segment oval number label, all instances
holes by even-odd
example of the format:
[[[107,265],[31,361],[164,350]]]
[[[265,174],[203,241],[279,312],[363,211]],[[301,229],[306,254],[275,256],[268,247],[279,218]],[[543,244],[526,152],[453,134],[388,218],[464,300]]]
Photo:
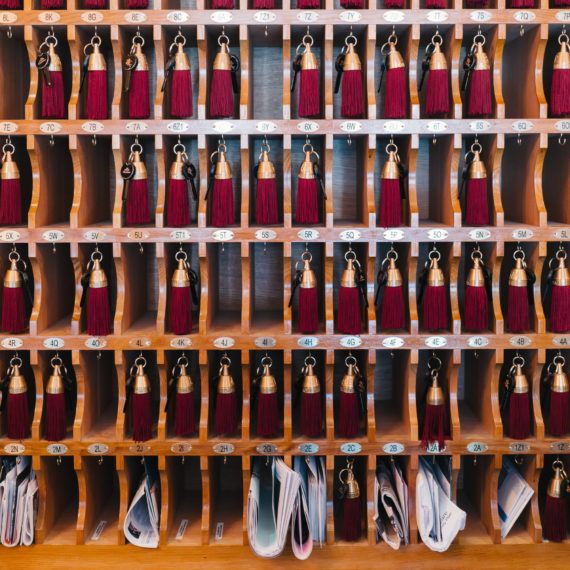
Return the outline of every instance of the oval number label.
[[[187,443],[177,443],[172,445],[170,449],[173,453],[180,454],[184,454],[189,453],[192,449],[192,445],[191,445]]]
[[[82,130],[89,133],[98,133],[104,130],[104,125],[101,123],[96,121],[90,121],[82,124]]]
[[[466,448],[469,453],[483,453],[487,451],[488,449],[488,445],[484,443],[480,442],[469,442],[471,443],[467,444]]]
[[[9,443],[4,446],[4,452],[10,455],[20,455],[24,453],[26,448],[23,444],[17,443]]]
[[[148,124],[144,122],[140,121],[131,121],[125,125],[125,128],[130,131],[135,133],[142,132],[146,131],[148,128]]]
[[[397,241],[402,240],[405,236],[405,235],[404,231],[397,229],[388,229],[383,232],[383,238],[388,241]]]
[[[230,22],[233,18],[231,12],[225,11],[217,11],[212,13],[210,17],[214,22],[219,23],[226,23]]]
[[[14,230],[5,230],[7,231],[0,232],[0,241],[9,242],[14,242],[19,240],[20,238],[20,233]]]
[[[305,133],[313,133],[319,130],[319,124],[313,121],[304,121],[297,124],[297,129],[302,132]]]
[[[214,340],[213,343],[215,347],[221,349],[225,349],[232,348],[235,344],[235,339],[234,339],[230,337],[219,337]]]
[[[181,133],[186,132],[190,129],[190,125],[188,122],[184,121],[174,121],[167,124],[167,128],[170,132],[177,133]]]
[[[103,455],[109,452],[109,446],[103,443],[95,443],[90,445],[89,446],[87,450],[89,454],[94,455]]]
[[[471,240],[477,241],[489,239],[491,237],[491,233],[489,230],[485,229],[477,229],[469,232],[469,236]]]
[[[45,339],[43,342],[43,346],[48,349],[61,349],[63,348],[65,344],[64,339],[57,337],[52,337]]]
[[[487,337],[481,336],[473,336],[468,339],[467,343],[469,347],[474,348],[481,348],[489,345],[489,340]]]
[[[65,444],[57,443],[55,444],[50,444],[47,446],[47,450],[48,454],[53,455],[63,455],[67,453],[68,452],[68,448]]]
[[[309,336],[305,336],[298,339],[298,345],[303,348],[313,348],[319,345],[319,339],[316,337]]]
[[[390,336],[392,337],[386,337],[386,338],[382,340],[382,345],[387,348],[399,348],[403,346],[404,344],[404,339],[400,337]]]
[[[180,348],[178,349],[188,348],[192,346],[192,341],[190,338],[184,337],[179,337],[172,339],[170,342],[170,346],[173,348]]]
[[[518,442],[514,442],[509,445],[509,450],[513,452],[520,453],[528,452],[530,449],[530,445],[526,443]]]
[[[320,448],[318,444],[314,443],[303,443],[298,446],[298,448],[301,453],[308,454],[317,454]]]
[[[344,241],[352,241],[359,240],[361,237],[361,232],[357,230],[343,230],[339,235],[340,239]]]
[[[341,346],[345,348],[356,348],[361,346],[362,342],[362,341],[359,337],[355,336],[344,336],[339,341]]]
[[[395,442],[391,442],[383,445],[383,452],[387,454],[399,454],[405,451],[405,447],[403,444]]]
[[[269,241],[274,239],[278,236],[274,230],[264,229],[260,229],[255,232],[255,236],[257,240],[264,241]]]
[[[234,232],[229,230],[217,230],[212,233],[212,238],[217,241],[229,241],[233,239],[234,237]]]
[[[92,349],[102,349],[106,347],[107,343],[108,342],[104,339],[99,337],[91,337],[86,340],[84,344],[87,348]]]
[[[311,229],[302,229],[304,230],[300,230],[297,234],[300,239],[306,241],[310,241],[318,239],[320,234],[317,230]]]
[[[276,131],[278,127],[276,123],[269,121],[261,121],[256,123],[256,130],[263,133],[268,133]]]
[[[189,16],[186,12],[178,11],[172,11],[167,14],[167,20],[172,23],[177,24],[187,22],[189,18]]]
[[[509,339],[509,341],[512,346],[519,347],[526,347],[531,345],[532,341],[529,337],[523,336],[514,336]]]
[[[0,344],[4,348],[9,350],[21,348],[23,345],[23,340],[19,338],[13,337],[10,337],[3,339]]]
[[[104,17],[103,13],[99,12],[95,12],[91,11],[92,12],[85,12],[81,15],[81,19],[87,23],[98,23],[102,21],[103,21]]]
[[[260,23],[270,23],[275,21],[277,16],[274,12],[266,11],[257,11],[254,15],[254,20]]]
[[[445,239],[449,236],[449,232],[447,230],[443,229],[432,229],[427,232],[428,238],[432,241],[440,241]]]
[[[275,338],[269,337],[257,337],[255,340],[255,346],[259,348],[272,348],[276,346],[277,342]]]
[[[96,241],[94,242],[103,241],[106,237],[106,233],[100,230],[89,230],[83,234],[84,239],[88,241]]]
[[[395,10],[390,10],[383,13],[383,19],[388,22],[393,23],[401,22],[405,19],[405,14],[403,12]]]
[[[256,451],[261,454],[271,454],[276,453],[278,452],[278,448],[275,444],[271,443],[263,443],[256,446]]]
[[[425,345],[429,347],[430,348],[439,348],[443,347],[447,345],[447,340],[445,337],[441,336],[430,336],[432,337],[428,337],[425,341]]]
[[[361,444],[355,442],[351,442],[349,443],[345,443],[340,446],[340,451],[345,454],[349,454],[348,455],[360,453],[362,451],[362,447]]]
[[[235,449],[234,445],[230,443],[218,443],[213,446],[213,450],[215,453],[224,455],[233,453]]]
[[[173,230],[170,234],[170,238],[175,241],[185,241],[190,239],[191,235],[189,231],[187,230],[181,229],[177,229],[179,230]]]

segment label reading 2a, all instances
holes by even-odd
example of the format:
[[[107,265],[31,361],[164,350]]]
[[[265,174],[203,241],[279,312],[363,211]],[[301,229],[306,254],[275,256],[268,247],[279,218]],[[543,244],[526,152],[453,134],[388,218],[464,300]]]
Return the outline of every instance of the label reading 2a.
[[[351,442],[352,443],[345,443],[340,446],[340,450],[342,453],[350,455],[359,453],[362,451],[362,447],[359,443],[355,443]]]
[[[466,447],[468,452],[471,453],[477,454],[478,453],[483,453],[487,451],[488,449],[488,445],[484,443],[480,442],[470,442]]]

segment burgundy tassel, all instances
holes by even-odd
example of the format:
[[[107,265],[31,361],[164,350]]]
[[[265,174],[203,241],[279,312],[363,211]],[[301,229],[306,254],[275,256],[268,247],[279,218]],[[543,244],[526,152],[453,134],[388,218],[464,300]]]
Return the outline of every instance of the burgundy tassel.
[[[194,396],[193,392],[179,393],[177,391],[175,399],[174,424],[174,435],[178,437],[188,436],[195,432],[194,405]]]
[[[301,397],[300,432],[305,436],[309,438],[319,437],[322,433],[322,408],[320,392],[314,393],[310,393],[302,392]]]
[[[353,498],[345,498],[343,501],[342,528],[342,539],[349,542],[356,542],[361,536],[361,526],[362,510],[360,497]]]
[[[318,317],[318,292],[316,287],[304,288],[306,287],[299,287],[298,325],[299,327],[299,331],[303,334],[308,334],[316,332],[318,329],[319,324]]]
[[[560,38],[560,51],[556,56],[554,61],[552,74],[550,96],[550,111],[552,116],[565,116],[570,114],[570,56],[567,38],[564,42]],[[561,37],[563,39],[564,33]]]
[[[406,325],[405,318],[404,296],[403,287],[401,286],[385,286],[383,292],[381,308],[381,330],[393,330],[404,329]]]
[[[177,118],[183,118],[192,117],[193,113],[193,100],[191,74],[189,70],[178,70],[174,69],[172,72],[171,100],[171,116]]]
[[[191,309],[192,305],[190,287],[177,287],[173,286],[171,289],[170,316],[170,323],[173,334],[178,335],[190,334],[192,330],[192,318]]]
[[[212,73],[210,92],[210,115],[214,118],[228,118],[233,115],[234,103],[234,97],[232,87],[231,71],[222,69],[214,69]]]
[[[554,5],[558,7],[566,7],[570,6],[570,0],[554,0]]]
[[[169,178],[169,184],[167,202],[167,224],[171,227],[184,227],[190,225],[190,203],[187,184],[187,180]]]
[[[90,120],[104,120],[108,118],[107,80],[107,74],[105,70],[92,70],[87,72],[88,76],[86,111],[87,118]]]
[[[434,286],[432,285],[426,285],[423,310],[423,325],[426,330],[438,330],[447,328],[448,324],[447,291],[445,285]]]
[[[143,442],[152,438],[152,425],[151,396],[151,392],[143,393],[138,393],[134,392],[132,396],[132,420],[133,440]]]
[[[552,287],[551,301],[550,322],[552,332],[559,333],[567,332],[570,328],[570,285],[559,285],[553,284]]]
[[[339,411],[339,420],[338,433],[340,437],[352,438],[359,434],[359,409],[358,396],[355,391],[348,393],[344,392],[341,388],[340,392]]]
[[[48,441],[62,441],[66,436],[67,431],[66,418],[66,411],[65,392],[59,393],[46,393],[46,400],[45,425],[45,439]]]
[[[20,9],[21,7],[21,0],[0,0],[0,9],[5,10],[11,10]]]
[[[348,118],[361,116],[364,112],[364,97],[362,72],[359,68],[343,71],[342,82],[341,115]]]
[[[360,292],[359,287],[355,286],[351,287],[346,287],[341,285],[339,288],[338,303],[338,329],[340,333],[351,335],[359,335],[362,331],[362,321],[360,299]]]
[[[511,8],[534,8],[534,0],[511,0]]]
[[[445,435],[447,423],[447,413],[445,403],[437,405],[433,405],[428,403],[425,406],[425,410],[424,425],[422,435],[422,446],[427,447],[430,442],[437,442],[441,451],[445,447]]]
[[[342,8],[347,9],[359,9],[364,7],[364,4],[363,0],[340,0],[340,4]]]
[[[393,9],[404,8],[405,3],[404,0],[384,0],[384,7],[387,9]]]
[[[18,225],[22,223],[22,211],[21,188],[21,182],[18,173],[17,178],[8,178],[2,177],[0,180],[0,224],[7,225]],[[3,171],[10,162],[4,162],[3,167]]]
[[[135,178],[130,181],[127,195],[126,208],[126,222],[127,226],[141,225],[150,223],[150,218],[148,182],[146,178],[140,179]]]
[[[564,436],[570,432],[570,392],[558,392],[550,390],[550,410],[549,414],[550,420],[550,434],[556,437],[560,437]]]
[[[466,330],[477,332],[485,330],[488,325],[488,298],[485,286],[472,286],[467,284],[465,289],[464,324]]]
[[[277,392],[267,393],[260,392],[258,396],[257,409],[257,435],[260,437],[273,437],[279,432],[279,410]]]
[[[111,334],[111,326],[109,296],[109,291],[107,286],[103,287],[89,287],[87,295],[87,334],[93,336],[105,336]]]
[[[485,8],[489,7],[490,3],[490,0],[466,0],[466,6],[469,8]]]
[[[320,102],[319,69],[301,69],[300,73],[299,100],[299,107],[298,111],[299,117],[305,118],[318,116],[320,113]]]
[[[320,8],[320,0],[297,0],[297,9],[305,10],[306,9],[316,9]]]
[[[429,116],[441,115],[449,113],[450,107],[449,98],[448,77],[448,73],[447,69],[434,69],[429,71],[427,83],[426,102],[426,114]]]
[[[382,178],[381,183],[380,214],[380,223],[381,227],[399,227],[402,223],[401,200],[401,183],[400,179],[390,179]]]
[[[470,117],[486,116],[491,115],[492,111],[491,86],[491,73],[490,69],[474,69],[471,73],[469,86],[468,109],[468,113]]]
[[[253,9],[260,10],[270,9],[274,9],[275,7],[275,0],[254,0],[253,3]]]
[[[45,10],[60,9],[64,9],[65,7],[65,1],[63,0],[40,0],[40,9]]]
[[[447,7],[446,2],[446,0],[426,0],[425,3],[425,8],[428,9],[443,9]]]
[[[256,189],[256,223],[262,225],[270,225],[278,223],[277,194],[276,182],[275,178],[258,178]]]
[[[106,6],[106,0],[84,0],[83,5],[84,9],[90,10],[99,9],[104,9]]]
[[[315,224],[319,223],[319,204],[317,182],[316,178],[304,178],[298,177],[296,217],[297,224]]]
[[[212,190],[211,223],[213,227],[226,227],[234,224],[234,206],[233,185],[232,178],[227,179],[215,179]]]
[[[525,439],[529,437],[530,433],[530,405],[529,394],[528,392],[524,393],[513,392],[510,396],[509,403],[509,409],[508,426],[509,436],[514,439]]]
[[[567,536],[567,527],[568,523],[567,508],[567,498],[563,496],[552,496],[547,491],[546,498],[544,516],[542,522],[543,532],[544,538],[552,542],[561,542],[565,540]]]
[[[508,330],[514,333],[518,333],[526,331],[530,329],[529,304],[527,286],[517,286],[509,285],[508,290],[507,313],[507,320]]]
[[[24,291],[22,286],[16,287],[8,287],[4,286],[2,293],[2,331],[13,334],[19,334],[25,332],[27,319],[25,298]]]
[[[147,119],[150,117],[149,74],[149,70],[139,69],[134,69],[131,73],[128,104],[129,119]]]
[[[385,103],[384,116],[388,119],[402,119],[406,117],[407,101],[406,67],[396,67],[385,71],[386,84],[385,89]]]
[[[7,398],[7,435],[9,439],[21,440],[27,437],[29,430],[29,417],[28,396],[26,392],[12,394],[8,393]]]
[[[487,194],[487,178],[469,178],[466,183],[466,204],[465,223],[470,226],[476,226],[487,225],[489,221]]]
[[[228,9],[232,9],[234,8],[234,4],[233,0],[212,0],[212,1],[211,5],[213,10]]]
[[[65,102],[63,76],[63,71],[49,71],[50,80],[51,86],[47,83],[44,75],[42,73],[42,109],[41,114],[43,119],[63,119],[65,116]]]
[[[215,421],[215,430],[217,435],[232,435],[236,433],[238,421],[237,420],[237,399],[235,391],[231,393],[218,393],[216,398]]]
[[[147,9],[149,6],[149,1],[147,0],[126,0],[126,8],[129,9]]]

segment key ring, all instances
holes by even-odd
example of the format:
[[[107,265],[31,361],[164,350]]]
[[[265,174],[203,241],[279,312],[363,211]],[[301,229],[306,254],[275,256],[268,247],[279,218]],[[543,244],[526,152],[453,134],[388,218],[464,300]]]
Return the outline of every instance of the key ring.
[[[271,368],[273,363],[272,359],[268,355],[264,355],[266,356],[263,356],[260,362],[262,366],[267,366]]]
[[[135,35],[132,39],[132,46],[134,49],[134,46],[138,44],[142,47],[145,45],[145,41],[144,37],[140,34],[140,31],[137,31]]]
[[[185,262],[186,262],[188,257],[186,252],[183,250],[178,250],[175,255],[175,260],[178,261],[182,260]]]
[[[140,154],[144,153],[143,152],[143,148],[142,145],[138,142],[136,142],[132,144],[130,148],[131,155],[132,155],[136,152],[138,152]]]
[[[345,261],[347,261],[352,260],[353,262],[356,261],[357,257],[355,252],[351,249],[350,249],[345,253],[344,257]]]
[[[57,366],[61,367],[63,366],[63,362],[61,358],[57,353],[50,361],[51,366],[53,367]]]
[[[261,151],[259,157],[260,159],[261,157],[263,152],[265,151],[268,153],[270,152],[271,148],[266,138],[261,144]]]
[[[525,253],[519,245],[515,251],[514,250],[513,257],[515,260],[520,259],[524,262],[525,258]]]
[[[347,367],[351,365],[354,367],[357,365],[357,359],[352,355],[350,355],[345,358],[345,364]]]
[[[442,361],[437,355],[433,354],[429,357],[427,364],[429,370],[432,375],[432,377],[434,372],[436,373],[440,371],[442,367]]]
[[[301,260],[303,261],[307,261],[311,262],[313,258],[313,257],[310,251],[304,251],[301,256]]]
[[[392,141],[388,143],[385,148],[387,154],[389,154],[391,152],[398,153],[398,146]]]
[[[224,354],[220,359],[220,366],[226,365],[229,366],[231,365],[231,360],[228,356]]]
[[[103,255],[101,251],[96,248],[95,248],[90,257],[90,258],[92,262],[97,261],[101,262],[103,259]]]
[[[230,40],[228,36],[223,31],[218,38],[217,42],[220,47],[224,44],[226,44],[226,46],[229,52],[230,42]]]
[[[9,364],[11,368],[16,367],[14,366],[21,367],[23,364],[23,362],[21,358],[16,354],[10,359]]]
[[[515,366],[519,365],[522,367],[524,367],[526,361],[525,360],[521,355],[516,355],[513,359],[512,364]]]
[[[185,354],[183,354],[177,359],[176,366],[181,367],[186,367],[189,365],[189,361]]]
[[[304,363],[305,367],[309,366],[316,366],[316,360],[311,354],[304,359]]]
[[[382,267],[384,268],[393,259],[395,263],[398,259],[398,253],[394,249],[392,246],[388,251],[382,263]]]
[[[347,37],[345,39],[345,45],[348,49],[348,47],[351,43],[354,47],[357,45],[358,41],[357,37],[352,33],[352,30]],[[349,40],[353,40],[354,41],[349,41]]]
[[[434,247],[428,254],[428,259],[430,260],[434,260],[440,261],[441,257],[441,256],[440,252],[436,249]]]

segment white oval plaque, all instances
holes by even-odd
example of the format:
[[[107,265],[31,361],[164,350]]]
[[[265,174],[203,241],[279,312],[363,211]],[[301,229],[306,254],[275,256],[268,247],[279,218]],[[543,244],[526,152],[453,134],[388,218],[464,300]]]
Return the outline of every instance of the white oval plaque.
[[[105,240],[106,236],[106,233],[100,230],[89,230],[84,233],[83,236],[87,241],[92,241],[97,242]]]
[[[529,337],[525,336],[514,336],[509,339],[509,341],[512,346],[519,347],[526,347],[531,345],[532,341]]]
[[[475,241],[479,241],[488,239],[491,237],[491,233],[489,230],[485,229],[477,229],[475,230],[471,230],[468,235],[469,235],[470,239],[474,240]]]
[[[26,449],[24,445],[20,443],[9,443],[4,446],[4,451],[6,454],[13,455],[21,455],[25,452],[25,448]]]
[[[23,340],[19,338],[15,337],[7,337],[2,340],[0,344],[4,348],[9,350],[18,349],[22,347],[23,345]]]
[[[171,132],[176,133],[180,133],[187,132],[190,128],[190,123],[185,121],[172,121],[167,124],[167,129]]]
[[[390,455],[403,453],[406,447],[402,444],[397,442],[389,442],[391,443],[384,444],[383,447],[383,452]]]
[[[405,235],[404,231],[397,229],[388,229],[383,232],[383,238],[388,241],[397,241],[402,240],[405,236]]]
[[[257,11],[254,15],[254,20],[260,23],[270,23],[275,21],[277,17],[275,13],[270,11]]]
[[[213,342],[214,346],[219,349],[227,349],[232,348],[235,344],[235,339],[230,337],[217,337]]]
[[[218,454],[224,455],[233,453],[235,449],[234,445],[230,443],[218,443],[213,446],[213,451]]]
[[[170,238],[175,241],[185,241],[190,239],[191,235],[189,231],[187,230],[181,229],[177,229],[179,230],[173,230],[170,234]]]
[[[180,348],[178,349],[188,348],[193,345],[192,344],[192,340],[190,338],[186,337],[179,337],[172,339],[170,342],[170,346],[173,348]]]
[[[469,347],[474,348],[481,348],[489,345],[489,340],[487,337],[481,336],[473,336],[468,339],[467,343]]]
[[[319,130],[319,124],[313,121],[303,121],[297,124],[297,129],[302,132],[305,133],[313,133]]]
[[[263,133],[268,133],[276,131],[278,127],[277,124],[271,121],[261,121],[257,123],[256,124],[256,130]]]
[[[59,443],[53,443],[55,444],[50,444],[47,446],[47,450],[48,454],[53,455],[57,455],[57,456],[66,454],[68,452],[68,448],[65,444]]]
[[[43,341],[43,346],[48,349],[54,349],[52,350],[62,349],[65,345],[65,343],[64,339],[57,337],[49,337]]]
[[[319,345],[319,340],[317,337],[309,336],[305,336],[300,338],[299,338],[297,343],[300,347],[305,348],[313,348]]]
[[[171,11],[166,16],[168,21],[175,24],[184,23],[188,21],[189,17],[189,16],[186,12],[180,11]]]
[[[298,446],[298,448],[300,452],[308,455],[310,454],[314,454],[318,453],[320,447],[319,445],[315,443],[310,442],[308,443],[303,443]]]
[[[467,444],[466,448],[469,453],[475,453],[473,454],[483,453],[487,451],[488,449],[488,445],[484,443],[480,442],[469,442],[471,443]]]
[[[269,241],[275,239],[277,236],[276,232],[272,230],[268,229],[260,229],[255,232],[255,236],[257,240],[264,241]]]
[[[440,241],[445,239],[449,236],[449,232],[447,230],[443,229],[432,229],[427,232],[427,234],[428,238],[432,241]]]
[[[272,348],[276,346],[277,342],[275,338],[271,337],[257,337],[254,342],[256,347],[264,349],[265,348]]]
[[[230,230],[217,230],[213,232],[212,237],[214,240],[223,242],[232,240],[234,237],[234,232]]]
[[[63,126],[59,123],[53,122],[49,121],[51,122],[45,122],[40,125],[40,129],[43,133],[50,134],[54,134],[60,132]]]
[[[103,443],[95,443],[90,445],[87,449],[88,453],[92,455],[103,455],[109,452],[109,446]]]
[[[360,453],[362,451],[362,447],[360,443],[354,442],[349,442],[342,444],[340,447],[340,451],[345,454],[351,455]]]
[[[445,347],[447,345],[447,341],[446,337],[440,336],[432,336],[425,339],[425,345],[429,347],[430,348],[435,348],[433,349]]]
[[[107,342],[104,338],[96,337],[90,337],[84,343],[87,348],[96,350],[105,348],[107,346]]]
[[[404,340],[403,338],[394,336],[390,336],[382,340],[382,345],[386,348],[399,348],[403,346],[404,344]]]
[[[320,234],[317,230],[313,229],[303,229],[298,232],[298,236],[301,240],[306,241],[310,241],[318,239]]]

